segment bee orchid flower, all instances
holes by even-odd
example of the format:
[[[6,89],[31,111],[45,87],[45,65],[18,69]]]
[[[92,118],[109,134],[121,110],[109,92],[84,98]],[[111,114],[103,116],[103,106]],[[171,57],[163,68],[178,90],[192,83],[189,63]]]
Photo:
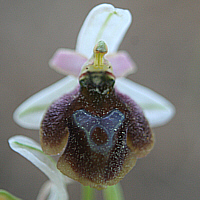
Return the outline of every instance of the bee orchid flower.
[[[42,118],[48,107],[57,99],[63,95],[72,91],[78,86],[78,80],[77,78],[81,70],[82,65],[91,57],[93,48],[99,40],[105,41],[109,49],[107,59],[111,62],[115,76],[120,78],[116,78],[116,87],[125,94],[129,95],[133,99],[141,106],[152,128],[166,124],[174,116],[175,110],[174,106],[167,100],[153,91],[128,79],[124,78],[124,76],[136,71],[136,66],[126,51],[116,52],[123,38],[131,23],[132,19],[130,11],[116,8],[109,4],[101,4],[92,9],[86,18],[79,33],[76,46],[76,50],[66,49],[58,49],[52,58],[49,63],[52,68],[68,76],[35,94],[20,105],[15,111],[13,116],[16,123],[25,128],[39,130]]]
[[[116,8],[109,4],[102,4],[92,9],[85,20],[78,36],[75,50],[65,49],[58,49],[52,58],[49,63],[50,67],[63,74],[68,76],[34,95],[28,99],[18,107],[14,113],[14,118],[17,123],[23,127],[31,129],[39,129],[42,149],[47,155],[55,155],[63,153],[57,164],[58,169],[64,174],[86,185],[99,189],[107,188],[107,186],[117,184],[134,166],[137,158],[146,156],[152,148],[154,143],[154,135],[150,127],[154,127],[162,125],[168,122],[173,116],[175,112],[174,106],[167,100],[158,94],[147,88],[124,78],[129,74],[136,72],[136,65],[127,52],[123,51],[117,51],[120,44],[131,23],[132,19],[130,11]]]

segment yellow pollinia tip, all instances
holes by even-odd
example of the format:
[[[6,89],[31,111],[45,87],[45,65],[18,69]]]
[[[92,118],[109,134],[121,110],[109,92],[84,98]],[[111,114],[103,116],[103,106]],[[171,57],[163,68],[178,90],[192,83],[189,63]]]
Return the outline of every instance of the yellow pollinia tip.
[[[103,65],[104,65],[104,56],[108,51],[107,45],[106,45],[104,41],[99,41],[95,46],[93,52],[94,50],[94,66],[98,68]]]

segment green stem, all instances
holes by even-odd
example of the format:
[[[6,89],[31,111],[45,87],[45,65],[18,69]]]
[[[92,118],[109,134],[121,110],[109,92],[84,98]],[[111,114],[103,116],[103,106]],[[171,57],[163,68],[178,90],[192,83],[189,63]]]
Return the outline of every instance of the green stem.
[[[89,186],[82,186],[82,200],[94,200],[95,198],[95,190]]]
[[[125,200],[123,195],[123,191],[121,186],[119,182],[117,185],[112,186],[108,186],[106,190],[105,188],[103,191],[104,200]]]
[[[0,189],[0,200],[22,200],[18,198],[6,191],[2,189]]]

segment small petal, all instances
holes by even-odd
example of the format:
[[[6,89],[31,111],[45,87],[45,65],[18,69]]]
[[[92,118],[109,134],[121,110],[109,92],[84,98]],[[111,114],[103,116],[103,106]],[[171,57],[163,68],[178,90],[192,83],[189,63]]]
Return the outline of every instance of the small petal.
[[[84,64],[87,60],[87,58],[76,52],[72,50],[66,49],[58,49],[51,59],[49,63],[49,66],[53,69],[59,73],[66,75],[72,75],[78,77],[80,74],[81,69]],[[113,54],[108,54],[106,57],[112,65],[114,72],[115,77],[123,77],[136,72],[137,68],[136,65],[128,53],[124,51],[120,51],[120,52]]]
[[[74,90],[78,83],[76,78],[69,76],[64,78],[50,86],[42,90],[31,97],[29,98],[18,107],[15,111],[13,117],[16,123],[25,128],[38,130],[40,128],[40,124],[43,116],[49,106],[57,99],[61,96]]]
[[[49,156],[46,155],[41,149],[41,148],[38,143],[27,137],[23,136],[15,136],[9,139],[9,144],[12,149],[23,156],[31,162],[37,167],[44,173],[45,173],[54,184],[56,188],[56,194],[57,200],[62,199],[68,199],[68,195],[65,187],[64,176],[60,173],[56,167],[55,161]]]
[[[93,48],[98,41],[100,40],[104,40],[107,44],[109,48],[109,53],[111,53],[116,52],[121,42],[131,23],[132,19],[130,12],[127,10],[120,9],[116,8],[109,4],[102,4],[93,8],[88,15],[84,22],[77,38],[76,51],[84,55],[89,58],[92,56],[93,52]]]
[[[106,57],[112,65],[115,77],[123,77],[136,72],[137,68],[136,65],[127,52],[123,51],[122,51],[115,54],[108,54]]]
[[[79,76],[81,69],[81,68],[83,65],[87,60],[87,58],[83,56],[72,50],[66,49],[58,49],[55,53],[51,59],[49,63],[49,66],[59,73],[66,75],[73,75],[77,77]]]
[[[167,100],[166,99],[155,92],[145,87],[133,82],[132,81],[125,78],[120,78],[116,80],[116,85],[118,90],[132,98],[134,100],[142,107],[145,115],[149,122],[152,127],[155,127],[163,125],[170,121],[172,117],[173,117],[175,113],[175,109],[173,105]]]

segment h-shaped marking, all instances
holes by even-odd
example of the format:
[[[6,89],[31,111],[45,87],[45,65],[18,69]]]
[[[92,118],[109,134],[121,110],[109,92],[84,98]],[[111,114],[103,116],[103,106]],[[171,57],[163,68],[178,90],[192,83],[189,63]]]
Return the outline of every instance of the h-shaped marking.
[[[86,135],[88,143],[89,143],[91,149],[96,152],[103,154],[106,154],[112,148],[113,144],[113,138],[114,134],[122,123],[125,117],[124,116],[120,111],[116,109],[111,111],[109,114],[103,117],[100,117],[92,115],[84,110],[85,109],[82,109],[78,110],[73,113],[73,117],[76,124],[79,128],[83,129]],[[93,131],[98,127],[104,130],[107,135],[107,142],[103,144],[99,145],[97,145],[91,138]]]

